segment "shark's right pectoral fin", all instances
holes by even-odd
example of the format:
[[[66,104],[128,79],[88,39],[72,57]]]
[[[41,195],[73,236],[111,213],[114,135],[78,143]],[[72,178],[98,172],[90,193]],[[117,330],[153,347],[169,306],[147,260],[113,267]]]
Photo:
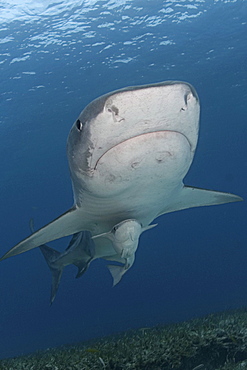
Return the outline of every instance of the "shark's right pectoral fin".
[[[69,210],[50,223],[38,230],[28,237],[20,242],[7,252],[3,256],[0,261],[5,259],[22,253],[47,243],[53,240],[76,233],[83,230],[87,230],[88,224],[85,220],[86,218],[81,208],[73,207]]]

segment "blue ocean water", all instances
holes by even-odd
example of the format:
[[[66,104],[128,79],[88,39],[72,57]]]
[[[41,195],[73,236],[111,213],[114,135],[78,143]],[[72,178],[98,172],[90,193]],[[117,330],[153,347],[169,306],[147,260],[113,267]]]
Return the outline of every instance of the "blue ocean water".
[[[188,185],[235,193],[246,199],[247,163],[247,108],[247,2],[243,0],[144,0],[42,0],[0,0],[0,87],[0,143],[1,255],[29,234],[29,219],[34,218],[36,228],[41,227],[71,207],[73,200],[66,155],[66,140],[71,126],[82,109],[93,99],[107,92],[127,86],[170,80],[188,81],[197,89],[201,103],[201,123],[198,147],[194,161],[185,181]],[[22,354],[41,349],[103,336],[128,329],[181,321],[214,312],[247,306],[247,269],[246,202],[233,204],[194,209],[168,214],[157,219],[159,226],[142,235],[134,265],[116,287],[112,288],[112,279],[103,261],[95,261],[81,279],[75,280],[76,270],[72,265],[65,269],[55,303],[49,307],[51,275],[40,251],[36,249],[2,262],[0,268],[0,358]],[[64,249],[68,242],[68,238],[52,243],[52,247]]]

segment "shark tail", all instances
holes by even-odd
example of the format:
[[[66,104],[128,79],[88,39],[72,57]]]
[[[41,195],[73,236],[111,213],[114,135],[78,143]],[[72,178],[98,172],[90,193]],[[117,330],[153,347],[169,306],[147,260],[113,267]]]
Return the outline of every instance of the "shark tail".
[[[52,248],[51,248],[46,245],[40,245],[39,248],[43,255],[51,271],[52,275],[52,282],[50,300],[50,305],[52,305],[57,293],[61,278],[64,266],[61,266],[60,268],[53,266],[52,262],[60,257],[61,253]],[[32,217],[29,222],[29,226],[32,233],[34,233],[34,221]]]
[[[50,300],[50,304],[51,306],[56,296],[60,282],[64,266],[61,265],[61,267],[54,266],[53,262],[58,259],[61,254],[61,253],[52,248],[49,247],[45,245],[43,245],[39,247],[51,271],[52,275],[52,282]]]
[[[52,282],[51,289],[50,302],[50,306],[53,303],[57,293],[61,278],[63,271],[63,270],[66,265],[57,262],[61,259],[62,254],[54,249],[45,245],[43,245],[39,247],[49,267],[52,274]],[[77,262],[72,263],[78,268],[78,271],[76,277],[77,278],[81,277],[87,270],[92,258],[88,259],[90,260]]]

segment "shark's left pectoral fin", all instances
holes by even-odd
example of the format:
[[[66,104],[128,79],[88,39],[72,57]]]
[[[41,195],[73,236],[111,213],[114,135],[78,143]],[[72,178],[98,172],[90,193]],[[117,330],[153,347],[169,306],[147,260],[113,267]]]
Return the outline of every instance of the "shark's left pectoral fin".
[[[53,240],[76,233],[87,228],[87,223],[84,221],[85,219],[83,212],[81,208],[72,207],[72,208],[50,223],[38,230],[28,237],[20,242],[7,252],[0,260],[1,261],[5,259],[22,253],[47,243]]]
[[[226,193],[204,189],[196,188],[194,187],[184,186],[179,193],[175,198],[171,204],[164,208],[164,209],[159,215],[165,214],[166,213],[195,207],[216,205],[233,202],[241,201],[244,199],[236,195],[230,193]]]

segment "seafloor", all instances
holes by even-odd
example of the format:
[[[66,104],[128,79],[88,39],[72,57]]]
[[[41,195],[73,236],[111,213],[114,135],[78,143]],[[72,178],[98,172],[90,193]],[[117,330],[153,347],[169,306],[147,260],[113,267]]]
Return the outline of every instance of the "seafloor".
[[[32,370],[73,370],[112,369],[117,370],[128,369],[149,370],[153,369],[158,370],[239,370],[247,369],[247,308],[236,311],[226,312],[188,321],[182,323],[150,328],[146,327],[138,330],[126,332],[116,336],[107,337],[93,341],[81,343],[77,345],[57,348],[35,353],[30,355],[9,359],[0,360],[0,370]]]

